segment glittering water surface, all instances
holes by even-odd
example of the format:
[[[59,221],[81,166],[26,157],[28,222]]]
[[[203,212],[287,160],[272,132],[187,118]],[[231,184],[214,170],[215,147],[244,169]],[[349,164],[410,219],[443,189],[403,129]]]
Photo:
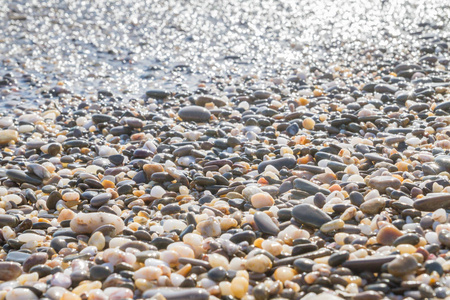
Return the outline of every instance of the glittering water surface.
[[[304,68],[317,67],[323,70],[338,67],[347,67],[355,74],[379,63],[418,59],[421,54],[419,49],[435,38],[448,39],[450,33],[448,20],[450,5],[448,1],[242,1],[235,0],[219,1],[136,1],[132,0],[112,1],[52,1],[46,0],[8,1],[0,7],[0,39],[1,75],[12,74],[15,83],[1,86],[2,102],[10,107],[20,103],[37,104],[43,93],[61,81],[65,88],[82,96],[94,94],[102,88],[119,94],[125,99],[139,97],[150,88],[162,88],[177,92],[194,90],[200,82],[224,81],[228,84],[241,81],[248,77],[271,78],[286,76]],[[347,80],[352,80],[357,77],[349,74]]]

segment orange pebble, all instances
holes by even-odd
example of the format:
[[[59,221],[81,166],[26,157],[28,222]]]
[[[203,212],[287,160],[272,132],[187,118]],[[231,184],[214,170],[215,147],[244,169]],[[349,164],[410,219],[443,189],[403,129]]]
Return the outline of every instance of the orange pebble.
[[[145,194],[145,191],[141,190],[135,190],[137,191],[133,191],[133,194],[138,197],[139,197]]]
[[[402,176],[395,174],[392,176],[400,180],[400,182],[403,182],[404,178]]]
[[[333,185],[329,187],[329,189],[331,192],[336,191],[341,191],[341,187],[337,184],[333,184]]]
[[[269,183],[268,182],[265,178],[261,177],[257,182],[259,184],[265,185]]]
[[[304,106],[308,104],[309,104],[309,100],[305,98],[302,97],[298,99],[297,102],[298,104]]]
[[[115,188],[115,186],[114,182],[113,182],[109,180],[104,180],[102,183],[103,187],[106,188]]]
[[[265,240],[262,238],[257,238],[254,242],[254,246],[258,248],[262,248],[262,242]]]
[[[315,89],[313,92],[314,97],[318,97],[323,95],[323,91],[318,89]]]

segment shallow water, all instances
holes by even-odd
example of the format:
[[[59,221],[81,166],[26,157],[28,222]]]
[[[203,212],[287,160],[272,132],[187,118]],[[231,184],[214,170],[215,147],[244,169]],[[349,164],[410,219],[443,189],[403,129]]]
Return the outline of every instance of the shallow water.
[[[10,107],[20,103],[37,104],[43,93],[61,81],[65,88],[82,96],[96,95],[98,90],[108,90],[125,99],[140,97],[147,89],[160,88],[175,91],[194,91],[200,82],[222,81],[229,84],[239,83],[249,77],[265,79],[281,76],[315,66],[323,70],[339,66],[350,67],[354,73],[384,61],[388,62],[417,59],[421,54],[418,49],[437,36],[444,40],[449,37],[449,26],[446,18],[450,13],[450,5],[444,1],[241,1],[235,0],[221,1],[7,1],[0,9],[0,39],[1,75],[12,74],[16,84],[1,87],[2,102]],[[23,80],[23,74],[33,75],[31,83]]]

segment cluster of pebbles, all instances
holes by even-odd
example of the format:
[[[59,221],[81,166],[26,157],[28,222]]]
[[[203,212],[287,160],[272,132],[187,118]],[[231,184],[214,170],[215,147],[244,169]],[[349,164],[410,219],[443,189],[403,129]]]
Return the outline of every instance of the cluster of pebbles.
[[[0,117],[0,300],[61,299],[65,300],[148,299],[232,300],[301,299],[414,299],[450,297],[450,109],[449,36],[428,33],[441,32],[444,26],[430,22],[418,24],[424,30],[407,36],[418,36],[414,43],[397,45],[400,55],[382,46],[377,49],[360,47],[357,63],[330,63],[319,59],[300,66],[288,66],[273,76],[243,75],[217,76],[196,85],[194,91],[147,89],[144,95],[133,97],[105,88],[88,95],[75,91],[61,79],[52,85],[22,69],[1,74],[0,93],[9,99],[26,88],[38,97],[37,107],[25,103],[9,106]],[[14,22],[25,22],[27,17],[14,10],[8,16]],[[323,44],[331,54],[337,45]],[[397,41],[398,37],[392,32],[385,37]],[[3,60],[7,70],[12,60]]]

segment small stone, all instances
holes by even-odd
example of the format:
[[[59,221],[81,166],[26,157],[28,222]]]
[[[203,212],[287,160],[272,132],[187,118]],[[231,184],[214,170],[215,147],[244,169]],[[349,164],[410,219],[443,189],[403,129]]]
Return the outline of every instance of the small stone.
[[[6,145],[13,141],[16,142],[18,141],[19,135],[17,131],[16,130],[12,130],[8,129],[6,130],[0,130],[0,145]]]
[[[418,264],[416,260],[412,255],[408,254],[404,254],[400,256],[399,256],[392,261],[388,263],[388,272],[397,277],[401,277],[408,274],[412,273],[418,268]]]
[[[368,183],[368,187],[369,186],[376,189],[381,193],[385,193],[386,189],[388,187],[392,188],[396,190],[400,188],[401,184],[400,180],[397,178],[390,176],[376,176],[378,177],[371,178]]]
[[[386,201],[382,198],[377,198],[371,199],[366,201],[360,205],[360,208],[363,213],[370,215],[372,215],[380,213],[384,208],[386,204]]]
[[[47,253],[41,252],[37,252],[39,253],[34,253],[25,260],[23,264],[23,271],[25,272],[29,272],[32,267],[36,265],[40,265],[45,263],[47,261],[48,257]]]
[[[0,262],[0,281],[8,281],[13,280],[20,276],[22,273],[21,265],[19,263],[13,262]]]
[[[263,212],[256,212],[254,216],[254,220],[256,225],[261,232],[268,234],[272,236],[276,236],[279,232],[280,230],[277,226],[267,214]]]
[[[264,273],[269,270],[272,266],[272,263],[270,259],[265,255],[259,254],[247,260],[245,264],[246,269],[257,273]]]
[[[256,193],[258,194],[254,194],[251,198],[251,202],[254,207],[257,208],[265,207],[274,205],[274,200],[270,194],[266,193]]]
[[[345,224],[345,222],[341,219],[336,219],[323,224],[320,228],[320,230],[325,233],[326,233],[343,228]]]
[[[231,292],[233,296],[239,299],[243,298],[245,295],[247,293],[249,284],[247,279],[243,277],[239,276],[240,277],[235,277],[231,282]]]
[[[207,218],[209,219],[199,222],[196,228],[200,233],[202,236],[211,237],[216,237],[220,235],[221,233],[221,228],[219,223],[213,218]]]
[[[398,238],[404,234],[400,231],[394,226],[388,225],[380,229],[377,235],[377,242],[383,245],[393,245],[394,241]]]

